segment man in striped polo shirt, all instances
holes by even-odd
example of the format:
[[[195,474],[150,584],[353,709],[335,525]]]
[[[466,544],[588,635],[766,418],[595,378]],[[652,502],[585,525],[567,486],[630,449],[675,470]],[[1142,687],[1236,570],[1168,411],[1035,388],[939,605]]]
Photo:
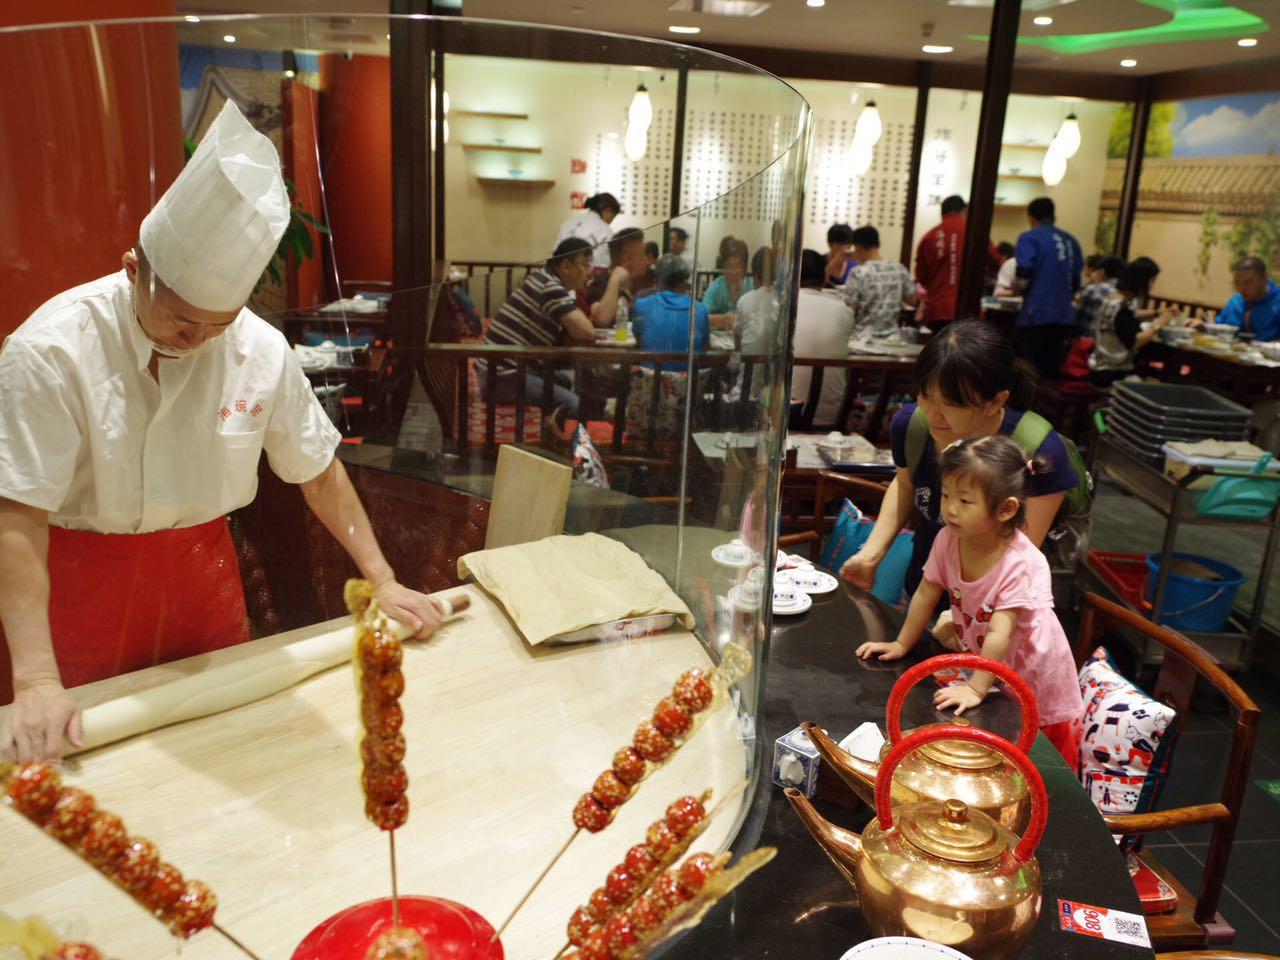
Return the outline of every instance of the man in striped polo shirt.
[[[486,335],[486,343],[513,346],[549,347],[564,344],[590,345],[595,342],[594,323],[579,306],[575,293],[584,288],[591,271],[592,246],[583,239],[571,237],[561,242],[544,266],[533,269],[500,307]],[[516,365],[510,361],[494,361],[497,376],[496,401],[511,404],[517,397]],[[568,373],[558,372],[553,387],[553,403],[569,417],[577,417],[579,398],[572,388]],[[539,372],[527,372],[525,376],[525,400],[534,405],[543,397],[544,381]]]

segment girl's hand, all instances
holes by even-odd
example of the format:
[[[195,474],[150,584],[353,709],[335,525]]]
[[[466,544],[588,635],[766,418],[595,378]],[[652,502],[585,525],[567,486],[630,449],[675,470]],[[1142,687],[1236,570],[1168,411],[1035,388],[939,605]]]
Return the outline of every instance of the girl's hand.
[[[840,570],[841,577],[855,586],[870,591],[874,586],[879,559],[871,557],[860,551],[845,561]]]
[[[934,705],[937,710],[942,711],[954,706],[956,716],[962,715],[966,709],[970,709],[979,706],[983,701],[984,697],[967,684],[947,686],[934,693]]]
[[[875,657],[883,661],[889,661],[902,658],[907,652],[907,648],[897,641],[888,643],[878,642],[865,642],[856,649],[856,657],[866,660]]]

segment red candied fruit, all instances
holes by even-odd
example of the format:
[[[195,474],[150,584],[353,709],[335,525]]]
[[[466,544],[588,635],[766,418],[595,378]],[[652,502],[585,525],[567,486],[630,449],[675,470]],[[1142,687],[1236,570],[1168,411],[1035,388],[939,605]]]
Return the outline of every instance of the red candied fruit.
[[[625,913],[620,913],[611,918],[605,926],[604,933],[607,946],[612,957],[620,957],[622,953],[635,944],[638,939],[630,921]]]
[[[197,880],[188,881],[182,894],[167,913],[166,919],[171,929],[176,935],[187,938],[212,925],[217,905],[217,897],[205,884]]]
[[[689,898],[680,885],[678,877],[674,871],[669,871],[659,878],[652,887],[651,894],[654,908],[665,918],[675,907]]]
[[[161,862],[157,866],[145,892],[144,901],[151,910],[157,913],[166,913],[179,900],[186,888],[185,878],[177,868],[165,862]]]
[[[402,729],[404,718],[403,711],[399,703],[394,701],[384,702],[378,700],[366,699],[362,705],[361,716],[365,730],[370,734],[386,740],[395,736]]]
[[[697,894],[705,885],[709,876],[716,868],[715,859],[710,853],[698,853],[689,858],[680,868],[679,881],[682,889],[691,896]]]
[[[94,947],[85,943],[62,943],[55,952],[49,955],[50,960],[103,960],[103,955]]]
[[[691,796],[686,796],[676,800],[666,810],[666,822],[674,834],[681,838],[685,836],[705,818],[705,809],[699,800]]]
[[[62,790],[45,827],[55,838],[68,845],[77,843],[88,830],[91,820],[96,812],[96,802],[90,794],[76,788],[69,787]]]
[[[109,867],[121,856],[127,843],[127,833],[122,820],[114,814],[103,811],[99,811],[91,817],[89,825],[80,843],[80,850],[89,861],[98,867]]]
[[[612,960],[604,934],[604,930],[597,930],[587,936],[579,947],[580,960]]]
[[[605,889],[601,887],[594,890],[589,900],[586,909],[589,915],[598,923],[602,923],[611,913],[613,909],[613,903],[609,898]]]
[[[159,856],[156,846],[149,841],[141,838],[134,837],[129,839],[123,853],[116,862],[113,869],[115,879],[130,892],[140,892],[145,890],[151,881],[159,864]]]
[[[671,738],[681,737],[689,731],[692,726],[692,715],[671,697],[661,700],[653,712],[652,721],[655,727],[665,736]]]
[[[647,768],[644,758],[632,747],[624,747],[615,754],[612,767],[613,771],[620,781],[628,785],[634,785],[644,778]]]
[[[637,752],[646,760],[656,763],[660,762],[670,755],[674,747],[673,742],[667,737],[650,721],[645,721],[637,728],[634,738],[634,745]]]
[[[365,673],[389,673],[400,669],[403,656],[401,643],[393,637],[376,632],[362,637],[359,642],[360,663]]]
[[[585,908],[579,907],[572,916],[567,927],[567,933],[570,943],[576,946],[580,945],[595,925],[595,921]]]
[[[363,693],[366,698],[378,700],[385,702],[397,700],[403,694],[405,687],[404,674],[399,669],[385,673],[379,674],[366,674],[363,678]]]
[[[606,879],[605,890],[611,902],[617,905],[625,904],[633,895],[638,885],[637,879],[626,869],[625,865],[618,865],[611,870]]]
[[[630,796],[630,788],[625,784],[610,770],[601,774],[595,782],[592,791],[593,798],[602,806],[608,808],[616,808],[625,802]]]
[[[408,779],[403,766],[399,764],[390,767],[372,766],[365,768],[362,774],[362,787],[367,798],[382,804],[393,802],[407,791]]]
[[[584,794],[577,803],[573,811],[573,823],[578,827],[594,833],[603,830],[612,819],[613,813],[595,800],[591,794]]]
[[[707,675],[702,671],[695,668],[687,671],[678,678],[673,690],[674,697],[680,704],[693,713],[700,712],[708,706],[713,698],[714,691]]]
[[[17,811],[33,821],[42,822],[55,806],[61,789],[60,777],[56,769],[48,763],[29,763],[21,767],[8,783],[7,793]]]
[[[367,818],[381,830],[390,831],[402,827],[407,821],[409,810],[409,802],[407,797],[402,794],[390,802],[380,803],[371,799],[367,800],[365,810]]]
[[[646,844],[656,859],[660,859],[674,847],[678,840],[675,834],[667,825],[665,821],[657,821],[648,828],[646,836]]]
[[[652,852],[646,844],[636,844],[627,851],[624,862],[629,872],[639,877],[645,877],[655,868],[657,860]]]
[[[402,762],[406,752],[406,744],[403,734],[397,733],[394,737],[387,738],[371,735],[365,736],[361,743],[362,758],[365,764],[389,767]]]
[[[638,934],[643,934],[657,927],[662,921],[663,914],[655,906],[651,896],[647,894],[635,902],[627,911],[633,930]]]

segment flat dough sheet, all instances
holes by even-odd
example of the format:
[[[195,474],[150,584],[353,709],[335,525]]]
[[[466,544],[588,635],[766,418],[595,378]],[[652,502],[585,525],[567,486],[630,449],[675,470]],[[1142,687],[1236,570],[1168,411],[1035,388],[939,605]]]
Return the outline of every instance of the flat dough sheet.
[[[591,626],[625,618],[663,614],[677,615],[686,629],[692,629],[694,619],[687,605],[673,592],[664,579],[647,565],[641,556],[617,541],[592,532],[579,536],[559,535],[528,543],[475,552],[463,556],[458,563],[459,577],[471,577],[503,606],[516,627],[530,644],[537,645],[552,637]]]

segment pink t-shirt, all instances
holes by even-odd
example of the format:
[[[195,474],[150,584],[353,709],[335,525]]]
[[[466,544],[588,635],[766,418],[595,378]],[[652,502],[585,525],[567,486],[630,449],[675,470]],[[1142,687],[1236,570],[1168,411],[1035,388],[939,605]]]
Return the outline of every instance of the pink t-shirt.
[[[998,563],[982,578],[973,582],[962,580],[959,543],[950,527],[945,527],[937,534],[923,572],[924,579],[939,585],[949,594],[954,624],[969,650],[980,654],[993,612],[1016,609],[1019,617],[1005,662],[1023,678],[1036,697],[1041,727],[1083,717],[1083,707],[1071,647],[1053,609],[1050,568],[1045,557],[1021,531],[1016,531]]]

